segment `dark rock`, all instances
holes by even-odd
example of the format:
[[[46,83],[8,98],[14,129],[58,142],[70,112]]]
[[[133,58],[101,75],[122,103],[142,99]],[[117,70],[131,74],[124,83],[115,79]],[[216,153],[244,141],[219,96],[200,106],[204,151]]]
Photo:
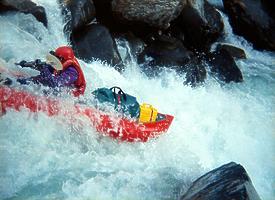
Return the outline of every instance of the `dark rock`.
[[[188,51],[184,46],[181,41],[180,41],[175,38],[170,37],[162,35],[163,36],[158,36],[151,41],[147,46],[143,52],[139,57],[139,63],[143,63],[145,61],[145,57],[151,57],[152,59],[153,60],[149,62],[150,66],[156,65],[154,66],[180,66],[184,65],[190,61],[192,54],[192,52]]]
[[[269,13],[275,11],[273,10],[267,13],[265,7],[273,3],[267,3],[263,5],[261,0],[223,0],[224,4],[225,10],[228,13],[230,22],[235,33],[242,36],[249,41],[253,43],[254,47],[258,49],[264,49],[274,51],[275,49],[275,24],[274,13],[272,17]]]
[[[117,18],[124,23],[128,23],[137,22],[146,24],[152,27],[155,27],[161,29],[165,29],[170,26],[170,22],[176,18],[180,13],[183,7],[186,3],[186,0],[150,0],[152,1],[144,0],[112,0],[112,11]]]
[[[200,1],[202,11],[195,5],[189,4],[183,8],[181,14],[175,22],[178,27],[182,29],[185,37],[184,42],[185,46],[191,49],[202,51],[208,51],[212,43],[216,41],[222,34],[224,25],[221,16],[217,10],[210,4],[206,1]]]
[[[29,0],[22,0],[18,1],[12,0],[1,0],[0,3],[0,12],[13,11],[18,11],[27,14],[32,14],[39,22],[43,23],[44,26],[47,27],[47,18],[46,13],[44,7],[36,5],[36,4]]]
[[[243,77],[241,72],[234,60],[232,56],[225,50],[223,49],[218,50],[220,51],[216,51],[209,56],[209,61],[211,72],[213,72],[220,80],[226,82],[224,83],[228,83],[232,81],[235,82],[241,82],[243,81]]]
[[[159,74],[164,68],[169,69],[174,69],[177,73],[181,75],[185,74],[186,81],[183,83],[195,86],[201,83],[205,80],[206,76],[206,72],[205,67],[199,59],[193,55],[193,53],[186,49],[180,40],[178,40],[175,38],[162,35],[154,38],[148,45],[139,57],[138,61],[142,66],[143,71],[149,76],[155,76]]]
[[[186,193],[182,196],[181,200],[261,200],[255,189],[247,173],[244,168],[240,165],[232,162],[211,171],[197,179],[192,185]]]
[[[117,25],[115,22],[114,18],[112,14],[111,5],[112,0],[93,0],[95,6],[96,12],[96,17],[98,21],[106,26],[110,29],[115,29]]]
[[[74,31],[76,31],[82,28],[89,23],[95,19],[96,13],[95,7],[92,0],[74,0],[64,1],[64,0],[60,3],[63,5],[63,14],[65,14],[67,23],[65,27],[65,32],[69,32],[70,33]]]
[[[184,39],[185,41],[185,36],[183,32],[182,28],[181,28],[178,26],[172,25],[170,28],[162,32],[165,33],[163,34],[169,35],[176,38],[177,39],[184,43],[185,42]]]
[[[201,59],[194,56],[182,69],[182,72],[186,73],[185,78],[186,79],[184,83],[193,87],[195,87],[201,85],[205,80],[207,75],[206,70],[206,63]]]
[[[221,44],[218,44],[216,50],[218,51],[222,49],[226,51],[233,57],[239,59],[246,59],[246,54],[244,50],[240,48],[234,46],[230,44],[223,43],[219,43]]]
[[[116,69],[121,70],[123,66],[120,64],[122,63],[121,59],[117,50],[117,47],[109,31],[105,26],[92,24],[88,26],[84,29],[72,35],[72,40],[73,48],[79,58],[81,58],[85,60],[99,59],[102,61],[106,61],[107,63],[116,67]]]
[[[263,7],[269,14],[273,19],[274,21],[275,17],[275,11],[274,13],[275,9],[275,4],[274,0],[261,0]]]
[[[143,40],[135,36],[133,33],[130,32],[124,35],[125,38],[129,43],[132,55],[137,56],[138,56],[142,53],[145,48],[145,44]]]
[[[165,29],[169,27],[171,21],[179,15],[181,10],[183,6],[187,0],[155,0],[151,1],[145,0],[139,1],[141,0],[93,0],[96,8],[96,17],[99,22],[109,28],[112,33],[124,33],[130,31],[140,38],[145,39],[148,34],[155,33],[160,29]]]
[[[143,51],[145,47],[145,43],[139,38],[130,32],[127,33],[115,35],[119,52],[120,52],[120,56],[122,59],[124,64],[126,64],[126,65],[133,61],[136,62],[138,57]]]

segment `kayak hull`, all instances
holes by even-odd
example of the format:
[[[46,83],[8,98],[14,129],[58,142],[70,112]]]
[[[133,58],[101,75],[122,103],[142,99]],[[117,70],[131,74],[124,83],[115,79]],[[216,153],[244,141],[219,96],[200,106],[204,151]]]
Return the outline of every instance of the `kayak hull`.
[[[86,105],[80,104],[76,104],[68,103],[64,101],[57,98],[51,98],[42,96],[34,95],[26,91],[16,89],[4,86],[0,86],[0,108],[3,114],[9,109],[13,109],[19,111],[23,108],[27,109],[31,112],[42,112],[50,116],[63,115],[67,116],[72,119],[76,119],[80,116],[86,117],[89,119],[90,125],[96,129],[100,133],[111,137],[117,139],[124,141],[132,142],[139,141],[144,142],[148,141],[148,139],[157,137],[162,134],[166,132],[169,128],[173,120],[173,116],[165,114],[161,114],[163,119],[155,122],[140,123],[136,120],[124,117],[115,116],[114,114],[105,113],[97,109]]]

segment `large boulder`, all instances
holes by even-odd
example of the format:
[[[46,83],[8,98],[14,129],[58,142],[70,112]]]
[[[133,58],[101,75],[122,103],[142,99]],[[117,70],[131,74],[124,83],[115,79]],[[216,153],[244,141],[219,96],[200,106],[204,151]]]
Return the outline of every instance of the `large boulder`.
[[[272,2],[268,1],[254,0],[223,0],[225,10],[228,14],[230,22],[235,33],[242,36],[249,41],[253,43],[254,47],[260,49],[272,50],[273,52],[275,49],[275,29],[274,8],[271,12]],[[274,13],[271,17],[270,13]],[[266,2],[264,4],[261,2]],[[267,11],[270,10],[270,12]]]
[[[231,162],[211,171],[197,179],[188,190],[182,197],[181,200],[261,200],[255,189],[247,173],[244,168],[240,165],[233,162]]]
[[[22,0],[18,1],[14,0],[1,0],[0,3],[0,12],[13,11],[18,11],[27,14],[32,14],[39,22],[43,23],[44,26],[47,27],[47,18],[46,13],[44,7],[38,5],[29,0]]]
[[[187,0],[123,0],[93,0],[96,10],[96,18],[98,22],[107,26],[112,33],[125,33],[129,31],[133,32],[137,36],[142,38],[142,39],[146,38],[148,34],[155,33],[161,29],[166,29],[170,26],[170,22],[175,19],[179,15],[182,8],[186,4]]]
[[[241,82],[243,81],[243,77],[241,72],[236,63],[235,62],[234,58],[224,49],[221,49],[214,52],[209,55],[209,62],[211,71],[217,78],[226,83],[228,83],[232,81],[235,82]]]
[[[105,25],[106,26],[110,29],[114,28],[115,29],[117,25],[115,22],[114,18],[112,14],[111,6],[112,0],[93,0],[96,10],[96,18],[100,23]]]
[[[88,26],[87,26],[82,30],[72,35],[72,40],[73,48],[79,58],[81,58],[87,61],[95,59],[98,59],[116,67],[116,69],[120,69],[120,71],[122,66],[121,64],[122,62],[118,52],[116,44],[109,31],[106,27],[102,25],[93,24]]]
[[[275,8],[275,4],[274,0],[261,0],[263,7],[269,14],[274,20],[275,18],[275,11],[274,13]]]
[[[125,34],[124,35],[125,39],[128,41],[132,56],[136,57],[140,55],[143,51],[145,47],[145,45],[144,41],[134,35],[134,34],[130,32]]]
[[[126,32],[128,33],[118,34],[115,35],[117,47],[120,54],[122,60],[125,65],[130,65],[133,63],[131,62],[136,62],[138,57],[143,51],[145,47],[145,45],[144,41],[137,37],[132,33],[130,32]]]
[[[200,60],[195,57],[194,54],[185,48],[181,41],[175,38],[163,35],[155,36],[152,41],[147,43],[147,45],[144,50],[139,56],[138,62],[141,64],[143,70],[148,76],[157,75],[165,68],[166,70],[167,68],[175,70],[177,73],[182,75],[185,74],[185,84],[189,84],[195,86],[200,83],[204,81],[206,77],[206,71],[204,66]]]
[[[192,52],[191,52],[185,48],[181,41],[177,40],[176,38],[170,37],[163,35],[159,36],[157,36],[147,43],[147,45],[143,52],[139,57],[139,63],[140,63],[144,62],[146,57],[150,57],[153,59],[149,62],[151,66],[172,66],[170,65],[176,66],[180,66],[184,65],[190,61],[192,54]]]
[[[233,58],[240,59],[246,59],[246,54],[244,50],[238,47],[234,46],[230,44],[224,43],[220,43],[218,44],[216,49],[219,50],[223,49],[224,50],[228,52]]]
[[[92,0],[62,0],[61,2],[63,15],[64,14],[65,14],[67,23],[65,26],[65,32],[74,32],[81,29],[86,25],[95,19],[96,12],[95,7]]]
[[[183,31],[184,35],[184,43],[187,47],[195,50],[204,51],[208,51],[212,43],[216,41],[222,34],[224,25],[220,13],[210,4],[204,0],[199,0],[195,1],[190,1],[183,9],[180,15],[176,21],[176,25]]]
[[[112,11],[115,16],[123,23],[129,24],[136,22],[140,24],[144,24],[161,29],[165,29],[170,26],[170,22],[176,18],[180,13],[183,7],[186,3],[186,0],[112,0]]]

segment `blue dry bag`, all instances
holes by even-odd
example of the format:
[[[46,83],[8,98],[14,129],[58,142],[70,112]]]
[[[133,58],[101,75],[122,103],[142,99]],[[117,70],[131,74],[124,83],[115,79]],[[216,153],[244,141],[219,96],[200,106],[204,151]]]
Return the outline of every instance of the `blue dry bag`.
[[[133,118],[137,118],[139,117],[140,109],[139,103],[137,102],[136,97],[130,95],[123,92],[121,88],[117,87],[113,87],[109,89],[107,88],[100,88],[92,92],[92,93],[97,100],[101,103],[109,103],[114,106],[115,110],[123,113],[124,114],[128,115]]]

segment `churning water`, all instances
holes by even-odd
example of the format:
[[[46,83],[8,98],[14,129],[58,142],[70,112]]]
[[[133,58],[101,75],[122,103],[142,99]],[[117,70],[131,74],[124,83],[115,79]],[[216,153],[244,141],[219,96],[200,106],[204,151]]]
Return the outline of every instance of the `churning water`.
[[[159,78],[148,78],[139,71],[134,62],[130,63],[124,73],[120,74],[110,67],[96,61],[89,63],[80,62],[84,69],[88,85],[86,97],[89,98],[89,92],[99,87],[120,86],[128,93],[136,96],[140,103],[145,102],[153,104],[160,112],[173,114],[175,118],[168,132],[157,139],[152,140],[146,143],[126,143],[115,141],[107,137],[102,137],[87,124],[85,119],[80,119],[82,125],[66,123],[66,118],[59,116],[50,118],[42,113],[30,114],[26,109],[19,113],[11,111],[0,118],[0,199],[151,199],[176,199],[185,192],[193,181],[206,172],[223,164],[233,161],[241,164],[245,167],[262,199],[274,199],[275,175],[275,162],[274,157],[275,147],[274,116],[275,60],[274,53],[256,51],[244,39],[233,35],[225,15],[224,17],[226,28],[225,40],[245,49],[249,59],[236,62],[244,74],[244,82],[239,84],[234,83],[221,86],[218,82],[209,76],[204,86],[197,88],[192,88],[182,84],[182,78],[177,76],[174,72],[167,71]],[[13,67],[12,63],[23,59],[30,60],[37,58],[43,58],[46,52],[68,42],[63,34],[62,19],[56,1],[37,1],[47,9],[49,28],[45,28],[30,15],[9,13],[0,17],[0,57],[8,62],[6,66]]]

